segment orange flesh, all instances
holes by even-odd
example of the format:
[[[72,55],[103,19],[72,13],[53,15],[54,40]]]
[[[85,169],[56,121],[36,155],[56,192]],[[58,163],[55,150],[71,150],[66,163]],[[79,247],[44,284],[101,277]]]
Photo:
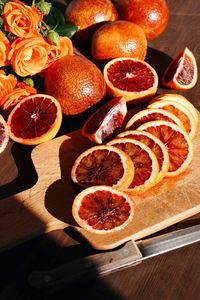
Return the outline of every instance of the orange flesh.
[[[142,135],[132,134],[128,134],[125,136],[124,137],[128,138],[132,138],[137,140],[143,143],[151,149],[154,153],[155,154],[159,164],[159,170],[161,170],[163,165],[163,162],[164,158],[162,150],[159,145],[154,142],[153,140],[148,137],[141,134]]]
[[[151,133],[157,137],[163,142],[167,149],[169,154],[169,172],[173,172],[177,170],[183,163],[186,159],[188,155],[188,146],[187,142],[184,137],[181,133],[174,130],[170,127],[165,125],[164,125],[157,127],[153,127],[153,126],[146,129],[146,131],[150,132]]]
[[[129,129],[130,130],[134,130],[136,129],[143,124],[147,122],[158,120],[162,120],[169,121],[174,123],[174,121],[170,118],[166,116],[161,113],[149,113],[145,116],[141,117],[133,123]]]
[[[80,218],[88,223],[88,225],[92,227],[97,230],[110,230],[122,225],[129,217],[131,212],[131,208],[129,204],[124,197],[112,193],[108,191],[97,191],[84,197],[78,212]]]
[[[124,60],[122,61],[118,61],[112,64],[107,70],[107,75],[109,80],[113,85],[115,87],[121,90],[131,92],[138,92],[145,91],[153,87],[155,80],[154,81],[154,76],[152,72],[145,64],[138,61],[128,60]]]
[[[139,146],[131,143],[118,143],[113,146],[115,146],[120,149],[127,153],[131,158],[134,164],[135,169],[135,173],[134,178],[129,188],[133,188],[137,186],[143,185],[149,178],[152,172],[152,161],[148,153]]]
[[[174,115],[178,117],[183,124],[187,133],[190,133],[191,129],[190,123],[189,119],[185,113],[179,110],[179,109],[172,105],[165,105],[167,106],[162,106],[162,109],[166,110],[167,111],[168,111]]]
[[[5,132],[5,128],[4,124],[0,122],[0,149],[1,147],[2,146],[4,142],[6,137]]]
[[[105,185],[112,186],[117,183],[123,177],[124,173],[124,167],[120,157],[117,153],[106,150],[96,150],[86,156],[82,159],[77,167],[76,172],[76,178],[79,184],[87,187],[97,185],[102,185],[107,184]]]
[[[11,130],[14,135],[19,138],[26,139],[35,139],[41,136],[49,131],[53,125],[56,119],[57,115],[57,108],[55,104],[50,99],[42,97],[33,97],[35,98],[26,101],[26,102],[22,103],[20,107],[13,113],[12,117]]]
[[[184,58],[183,67],[176,77],[177,82],[182,85],[188,85],[193,81],[194,75],[194,68],[193,63],[190,57],[186,54],[185,54]]]

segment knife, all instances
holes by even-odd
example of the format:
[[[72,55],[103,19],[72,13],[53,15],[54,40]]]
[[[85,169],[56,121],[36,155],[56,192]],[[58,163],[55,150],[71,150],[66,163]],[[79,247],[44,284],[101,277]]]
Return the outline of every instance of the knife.
[[[127,242],[124,246],[110,251],[103,251],[99,253],[75,260],[48,271],[33,271],[28,278],[28,283],[34,288],[38,290],[56,290],[75,281],[87,278],[92,278],[94,274],[99,276],[130,266],[132,266],[141,262],[146,259],[165,253],[196,242],[200,241],[200,224],[150,238],[137,241],[136,242],[132,240]]]

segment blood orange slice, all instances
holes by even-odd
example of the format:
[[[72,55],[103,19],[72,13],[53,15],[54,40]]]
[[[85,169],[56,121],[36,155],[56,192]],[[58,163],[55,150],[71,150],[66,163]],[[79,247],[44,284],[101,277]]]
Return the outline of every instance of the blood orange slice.
[[[192,160],[193,156],[193,145],[191,140],[188,134],[182,129],[175,124],[166,121],[160,120],[162,121],[154,121],[146,123],[142,125],[137,129],[142,130],[149,132],[154,135],[162,141],[166,147],[168,151],[169,155],[169,169],[166,176],[173,177],[180,174],[186,170]]]
[[[71,172],[71,176],[73,181],[78,184],[82,186],[87,187],[99,185],[105,185],[120,189],[125,189],[129,186],[133,179],[134,175],[134,167],[131,158],[125,153],[119,149],[111,146],[102,145],[100,146],[95,146],[83,152],[76,160],[73,165]]]
[[[162,100],[163,101],[173,101],[178,103],[181,104],[186,107],[188,111],[190,111],[194,118],[197,124],[199,120],[199,114],[197,110],[191,102],[183,96],[178,94],[161,94],[157,96],[151,101],[151,103]]]
[[[131,199],[124,193],[107,186],[95,186],[86,189],[77,195],[73,203],[72,209],[72,213],[74,218],[79,225],[83,228],[91,232],[99,234],[106,234],[121,230],[125,228],[129,224],[133,217],[135,211],[135,207]]]
[[[157,108],[148,108],[137,113],[129,120],[126,126],[126,129],[136,129],[144,123],[156,120],[164,120],[172,122],[176,124],[182,128],[184,128],[184,127],[179,118],[178,118],[173,114],[163,109]]]
[[[101,144],[110,138],[118,133],[119,133],[122,128],[124,121],[124,119],[127,113],[127,108],[125,99],[122,97],[118,97],[113,99],[100,108],[93,114],[89,118],[84,125],[82,129],[82,135],[88,138],[95,143],[100,144]]]
[[[198,75],[197,66],[196,60],[192,52],[187,48],[184,49],[184,50],[180,52],[177,56],[169,65],[165,71],[163,75],[162,82],[164,86],[174,89],[179,90],[187,90],[195,86],[197,79]]]
[[[164,101],[160,100],[150,104],[148,107],[149,108],[160,108],[169,112],[170,112],[176,116],[177,116],[184,126],[184,128],[191,138],[194,138],[198,123],[195,120],[191,112],[183,105],[177,102],[173,101]]]
[[[9,139],[9,132],[7,124],[3,117],[0,114],[0,154],[4,151],[8,143]]]
[[[107,85],[107,93],[114,97],[122,96],[130,103],[140,103],[149,99],[154,96],[157,90],[158,84],[158,77],[156,71],[147,63],[141,60],[136,59],[132,58],[117,58],[112,60],[106,64],[103,71],[105,80]]]
[[[22,144],[29,145],[34,145],[42,143],[51,139],[55,136],[60,128],[62,120],[62,113],[60,105],[58,101],[53,97],[48,95],[42,94],[35,94],[25,98],[17,104],[11,112],[8,118],[8,124],[10,132],[10,137],[15,141]]]
[[[169,168],[169,157],[168,152],[164,144],[155,136],[148,132],[136,130],[129,130],[119,134],[117,137],[122,138],[129,138],[137,140],[143,143],[151,149],[154,153],[155,154],[158,161],[159,167],[159,172],[157,178],[157,183],[161,181],[163,179],[167,172]]]
[[[135,170],[135,174],[133,179],[131,183],[128,188],[124,191],[132,195],[140,194],[146,191],[151,187],[157,183],[157,178],[159,171],[159,167],[157,159],[155,155],[152,150],[143,143],[133,139],[129,138],[118,138],[120,139],[115,139],[109,142],[108,144],[116,147],[122,150],[130,156],[134,164]]]

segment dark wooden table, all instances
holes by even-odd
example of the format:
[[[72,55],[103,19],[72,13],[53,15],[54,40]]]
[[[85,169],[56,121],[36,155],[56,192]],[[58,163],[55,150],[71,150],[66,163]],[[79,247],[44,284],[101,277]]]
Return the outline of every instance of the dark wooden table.
[[[84,280],[68,285],[63,289],[49,294],[41,294],[32,289],[27,282],[28,276],[32,270],[46,270],[65,263],[75,258],[93,253],[91,248],[68,230],[58,230],[42,236],[1,254],[0,259],[1,272],[0,279],[0,299],[82,299],[138,299],[187,300],[185,299],[196,300],[200,299],[200,242],[148,260],[138,265],[115,272],[101,278],[95,272],[89,282]],[[187,46],[194,53],[200,69],[200,5],[199,0],[169,0],[170,14],[170,20],[167,30],[156,40],[149,43],[149,49],[147,59],[156,69],[160,76],[172,57],[175,57],[178,52]],[[1,174],[0,199],[11,193],[16,193],[21,189],[25,189],[34,184],[36,176],[30,174],[31,163],[29,159],[31,150],[16,144],[13,152],[19,174],[16,181],[6,184],[1,183],[12,178],[16,168],[8,150],[4,155],[4,163],[0,166]],[[188,91],[179,93],[185,96],[200,110],[200,82],[194,88]],[[167,231],[200,223],[200,214],[171,227]],[[70,125],[66,119],[66,127],[68,131],[76,128],[77,124]],[[160,93],[168,91],[164,89],[159,89]],[[10,147],[14,146],[10,142]]]

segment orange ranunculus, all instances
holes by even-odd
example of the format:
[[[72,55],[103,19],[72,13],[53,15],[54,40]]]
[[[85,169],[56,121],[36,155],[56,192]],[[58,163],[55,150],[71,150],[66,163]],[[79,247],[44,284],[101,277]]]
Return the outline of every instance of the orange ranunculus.
[[[24,4],[24,3],[17,0],[11,2],[7,2],[4,7],[2,18],[3,18],[5,30],[11,32],[18,37],[25,37],[27,38],[35,36],[38,32],[37,30],[41,23],[43,16],[42,14],[37,8],[28,6]]]
[[[18,75],[23,77],[31,75],[34,75],[40,72],[45,68],[48,58],[48,54],[50,50],[50,46],[46,41],[41,35],[39,35],[34,37],[26,39],[21,38],[17,38],[12,44],[11,46],[11,50],[9,54],[9,59],[11,60],[11,64],[14,70]]]
[[[23,83],[19,83],[16,88],[4,96],[0,103],[0,106],[3,113],[8,114],[16,104],[26,97],[30,95],[38,93],[36,92],[38,91],[34,88],[28,86]]]
[[[8,54],[10,50],[10,43],[9,41],[2,31],[0,29],[0,67],[6,66],[10,64],[9,60],[8,59]]]
[[[48,55],[48,60],[44,70],[40,73],[40,76],[43,77],[45,76],[46,70],[48,68],[57,60],[65,56],[66,55],[73,55],[73,46],[71,40],[67,37],[60,37],[60,43],[61,44],[57,45],[50,44],[50,51]]]
[[[14,75],[11,74],[7,76],[5,75],[1,72],[0,73],[0,104],[1,106],[1,102],[4,96],[12,91],[15,87],[17,83],[17,80]]]

